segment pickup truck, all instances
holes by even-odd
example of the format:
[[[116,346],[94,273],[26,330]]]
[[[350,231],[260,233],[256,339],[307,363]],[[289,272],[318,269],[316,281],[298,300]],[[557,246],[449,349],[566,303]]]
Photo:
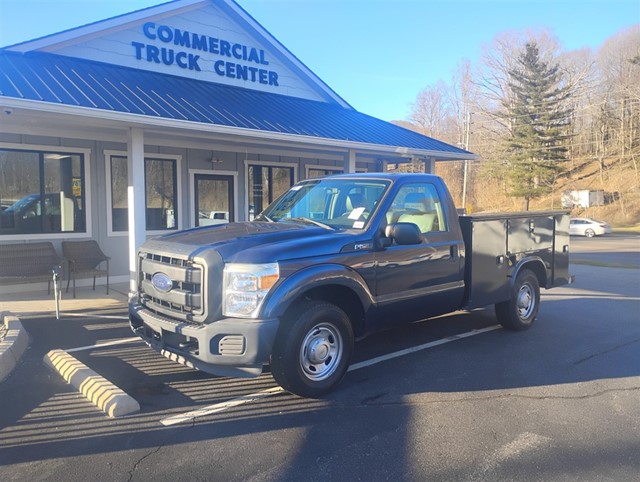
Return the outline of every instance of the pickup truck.
[[[131,329],[159,353],[183,364],[219,376],[258,377],[266,364],[279,386],[303,397],[319,397],[334,388],[347,372],[355,341],[373,332],[459,310],[494,305],[497,319],[508,330],[525,330],[533,324],[540,306],[540,287],[550,288],[572,282],[569,271],[569,215],[561,211],[459,216],[443,180],[435,175],[371,173],[338,175],[302,181],[292,187],[252,221],[189,229],[146,241],[137,253],[137,292],[131,295],[129,308]]]

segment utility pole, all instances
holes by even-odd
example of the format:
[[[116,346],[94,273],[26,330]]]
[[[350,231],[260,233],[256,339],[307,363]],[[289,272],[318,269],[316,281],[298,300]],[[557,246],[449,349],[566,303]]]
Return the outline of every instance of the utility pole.
[[[463,181],[462,204],[462,208],[466,210],[467,185],[468,169],[468,160],[464,160],[463,173]],[[471,112],[468,111],[466,116],[465,133],[465,138],[464,147],[467,152],[469,149],[470,125],[471,125]]]

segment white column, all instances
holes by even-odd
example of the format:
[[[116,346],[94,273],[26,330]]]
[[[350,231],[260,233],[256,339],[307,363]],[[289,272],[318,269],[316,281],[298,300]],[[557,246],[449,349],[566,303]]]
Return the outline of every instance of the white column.
[[[425,158],[424,163],[424,172],[427,173],[435,173],[436,162],[435,158],[431,157],[427,158]]]
[[[137,287],[136,281],[137,271],[137,253],[138,249],[145,240],[146,236],[145,188],[144,143],[144,134],[142,128],[130,128],[128,135],[128,225],[130,283],[130,293],[136,291]]]
[[[345,173],[355,173],[356,171],[356,154],[354,150],[350,149],[349,149],[348,153],[348,157],[345,164]]]

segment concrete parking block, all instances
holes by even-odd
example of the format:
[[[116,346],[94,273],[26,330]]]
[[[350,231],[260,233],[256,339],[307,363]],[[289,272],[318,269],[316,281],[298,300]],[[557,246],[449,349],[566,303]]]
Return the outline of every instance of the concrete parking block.
[[[44,358],[45,363],[60,374],[65,380],[77,389],[90,401],[110,417],[117,417],[140,411],[140,406],[138,402],[119,388],[89,368],[64,350],[57,349],[47,353]]]
[[[0,313],[0,320],[2,320],[6,330],[5,336],[0,343],[0,381],[4,380],[11,372],[15,367],[18,361],[28,346],[28,336],[19,319],[11,314],[6,313]]]

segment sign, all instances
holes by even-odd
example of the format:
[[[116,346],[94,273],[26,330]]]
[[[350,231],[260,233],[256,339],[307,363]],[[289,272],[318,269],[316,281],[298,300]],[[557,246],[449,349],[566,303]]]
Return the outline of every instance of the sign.
[[[73,196],[76,197],[81,197],[82,195],[82,187],[81,178],[73,178],[72,181],[72,188]]]
[[[256,47],[188,31],[153,22],[145,22],[142,27],[142,31],[148,42],[131,42],[137,60],[170,66],[175,65],[182,69],[200,72],[205,71],[218,76],[277,87],[279,86],[278,73],[268,68],[269,64],[265,51]],[[214,60],[204,60],[200,57],[202,53],[213,54]]]

